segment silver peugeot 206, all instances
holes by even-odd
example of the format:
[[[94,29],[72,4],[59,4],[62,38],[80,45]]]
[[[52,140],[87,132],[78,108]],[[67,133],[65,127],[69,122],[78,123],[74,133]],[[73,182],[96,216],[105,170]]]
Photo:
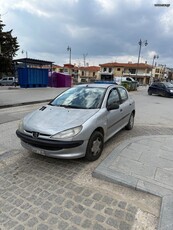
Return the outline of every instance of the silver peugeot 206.
[[[85,85],[80,85],[70,88],[59,95],[48,104],[27,115],[20,123],[16,133],[21,140],[22,146],[30,151],[43,155],[56,158],[60,158],[73,159],[83,157],[90,161],[93,161],[99,158],[103,149],[104,143],[119,131],[124,128],[128,130],[132,129],[134,124],[135,110],[135,102],[129,95],[126,89],[120,85],[110,84],[83,84]]]

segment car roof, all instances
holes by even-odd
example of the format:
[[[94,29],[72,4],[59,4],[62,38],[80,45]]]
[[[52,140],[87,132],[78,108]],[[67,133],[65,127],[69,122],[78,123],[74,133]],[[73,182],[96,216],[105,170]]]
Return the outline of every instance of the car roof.
[[[100,83],[91,83],[89,84],[83,84],[76,86],[79,87],[86,87],[101,88],[109,88],[110,86],[119,87],[118,85],[114,84],[108,84],[102,83],[104,84]]]

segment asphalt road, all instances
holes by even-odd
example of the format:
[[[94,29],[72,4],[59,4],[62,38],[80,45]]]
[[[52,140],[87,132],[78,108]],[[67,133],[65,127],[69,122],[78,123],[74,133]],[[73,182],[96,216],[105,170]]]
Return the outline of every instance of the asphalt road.
[[[89,163],[82,159],[71,161],[46,158],[28,152],[21,147],[18,139],[15,134],[19,120],[28,112],[40,106],[40,104],[1,109],[0,112],[0,131],[1,135],[0,144],[0,202],[1,206],[0,219],[0,228],[5,230],[10,229],[83,229],[96,229],[140,230],[155,230],[157,226],[161,202],[160,198],[121,186],[98,180],[90,175],[100,162],[120,143],[130,138],[139,136],[162,135],[171,135],[173,126],[173,105],[172,107],[173,99],[147,95],[147,88],[141,88],[136,92],[130,92],[131,96],[135,98],[136,104],[136,111],[135,126],[133,130],[129,131],[123,130],[106,143],[102,156],[98,161]]]

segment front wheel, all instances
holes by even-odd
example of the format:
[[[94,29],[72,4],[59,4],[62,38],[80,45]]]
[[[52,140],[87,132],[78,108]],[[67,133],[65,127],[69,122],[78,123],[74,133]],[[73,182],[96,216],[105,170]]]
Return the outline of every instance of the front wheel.
[[[148,94],[148,95],[152,95],[152,93],[149,89]]]
[[[88,143],[86,153],[85,158],[90,161],[94,161],[98,159],[100,156],[102,152],[104,144],[104,140],[103,135],[101,132],[97,131],[95,131],[91,136]]]
[[[125,128],[128,130],[131,130],[133,128],[134,124],[134,113],[131,113],[128,124],[127,124]]]

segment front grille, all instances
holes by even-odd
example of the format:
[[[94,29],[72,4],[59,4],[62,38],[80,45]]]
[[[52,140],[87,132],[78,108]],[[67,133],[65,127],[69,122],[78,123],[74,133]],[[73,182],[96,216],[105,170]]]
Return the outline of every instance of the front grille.
[[[51,135],[43,133],[39,133],[39,136],[44,137],[42,138],[47,137],[51,137]],[[25,133],[31,135],[29,136],[33,136],[33,133],[36,133],[33,131],[25,130]]]

